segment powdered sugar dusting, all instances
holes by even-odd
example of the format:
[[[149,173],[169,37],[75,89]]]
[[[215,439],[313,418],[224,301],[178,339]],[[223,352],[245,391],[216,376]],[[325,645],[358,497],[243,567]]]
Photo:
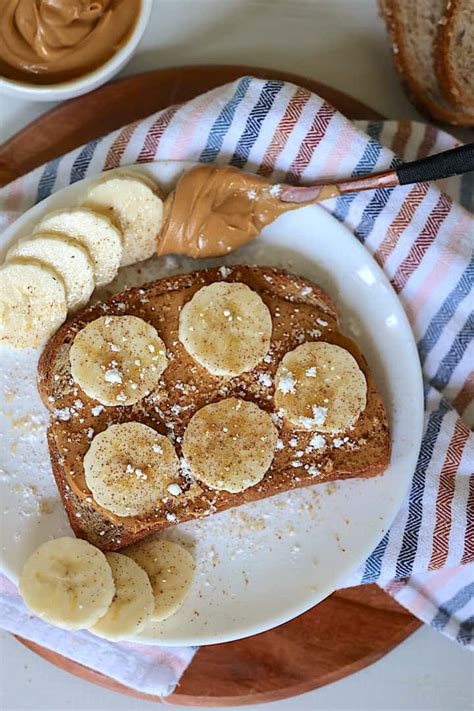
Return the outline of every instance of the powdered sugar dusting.
[[[279,378],[278,383],[278,389],[285,394],[294,393],[295,391],[296,382],[293,373],[290,371],[283,371]]]
[[[258,380],[260,384],[264,387],[269,388],[272,386],[272,380],[271,376],[267,373],[260,373],[258,376]]]
[[[324,437],[322,435],[318,434],[314,434],[311,439],[309,443],[309,446],[317,450],[322,449],[326,446],[326,441]]]
[[[313,417],[307,417],[303,416],[299,417],[299,423],[307,429],[311,429],[318,426],[324,425],[326,420],[328,408],[314,405],[312,407]]]

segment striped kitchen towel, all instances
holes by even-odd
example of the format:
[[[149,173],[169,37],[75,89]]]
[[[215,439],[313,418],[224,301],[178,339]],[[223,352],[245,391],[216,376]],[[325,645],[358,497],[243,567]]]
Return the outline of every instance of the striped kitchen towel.
[[[472,646],[474,603],[474,539],[473,530],[474,476],[474,442],[468,426],[474,422],[473,320],[472,307],[473,250],[472,175],[444,181],[440,188],[423,184],[345,196],[325,202],[323,206],[348,227],[380,264],[398,292],[416,337],[425,382],[426,408],[424,437],[411,489],[394,523],[362,567],[347,583],[377,582],[423,620],[465,646]],[[457,143],[448,134],[415,122],[359,122],[357,127],[316,95],[289,83],[245,78],[201,96],[185,104],[172,107],[87,144],[15,181],[0,192],[0,228],[4,227],[25,210],[54,191],[76,181],[122,165],[155,160],[187,160],[228,164],[280,180],[308,182],[323,177],[340,177],[384,170],[404,159],[413,159],[451,147]],[[123,677],[120,660],[126,649],[130,654],[135,645],[112,645],[99,641],[88,651],[87,664],[135,688],[164,695],[173,687],[193,653],[169,649],[158,660],[137,650]],[[14,590],[6,583],[0,597],[1,625],[47,644],[47,636],[22,609]],[[85,634],[55,631],[51,645],[58,651],[77,660]],[[166,671],[165,676],[152,676],[150,665],[159,663]]]

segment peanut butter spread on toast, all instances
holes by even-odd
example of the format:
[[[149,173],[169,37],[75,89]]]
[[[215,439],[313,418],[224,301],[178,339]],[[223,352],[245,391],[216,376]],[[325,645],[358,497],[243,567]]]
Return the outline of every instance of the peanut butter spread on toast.
[[[382,473],[390,460],[390,439],[384,406],[366,362],[355,343],[340,333],[336,309],[327,295],[311,282],[275,269],[237,266],[202,270],[192,274],[167,278],[117,295],[104,304],[94,305],[76,316],[57,332],[44,351],[39,364],[39,390],[52,415],[48,436],[53,469],[65,503],[70,498],[74,503],[72,509],[80,502],[80,516],[74,520],[66,504],[74,529],[101,547],[116,548],[174,523],[204,516],[243,503],[295,488],[320,482],[357,476],[367,477]],[[89,322],[101,316],[127,314],[137,316],[155,327],[166,347],[168,363],[155,390],[132,406],[104,407],[84,394],[70,376],[68,354],[75,335]],[[270,414],[278,430],[278,439],[272,464],[260,482],[237,494],[211,489],[192,475],[182,457],[182,437],[191,417],[205,405],[231,397],[251,401]],[[95,503],[85,479],[83,460],[93,437],[111,425],[131,421],[140,422],[169,437],[181,462],[179,475],[169,494],[157,502],[156,509],[146,516],[116,516]],[[216,281],[243,282],[260,295],[272,316],[272,334],[269,352],[253,370],[232,378],[213,376],[191,357],[178,338],[180,310],[199,289]],[[341,346],[353,356],[367,381],[366,407],[351,428],[337,435],[297,429],[278,412],[275,403],[275,374],[284,355],[303,343],[320,341]],[[90,529],[93,511],[101,514],[103,531]],[[106,527],[114,527],[114,537],[101,546]]]

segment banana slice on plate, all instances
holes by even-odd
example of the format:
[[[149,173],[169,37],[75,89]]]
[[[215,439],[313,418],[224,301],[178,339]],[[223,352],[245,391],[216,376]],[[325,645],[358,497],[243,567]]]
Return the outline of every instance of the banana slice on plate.
[[[87,249],[94,263],[94,276],[96,284],[99,287],[112,281],[116,275],[121,262],[123,250],[121,234],[108,218],[89,209],[80,207],[60,210],[46,215],[35,228],[33,234],[42,233],[47,233],[65,237],[77,242]]]
[[[140,318],[130,315],[101,317],[89,323],[76,334],[69,353],[72,377],[88,396],[107,406],[130,405],[137,402],[156,387],[160,377],[167,365],[166,349],[155,328]]]
[[[159,187],[155,180],[148,174],[141,170],[137,170],[132,167],[126,168],[121,168],[113,173],[115,177],[132,179],[142,181],[146,185],[153,191],[158,193],[160,192]]]
[[[86,305],[95,287],[93,267],[89,254],[84,247],[63,237],[41,233],[30,239],[22,240],[9,250],[6,260],[33,259],[44,265],[54,269],[62,278],[65,285],[68,308],[71,312]]]
[[[105,555],[112,572],[115,588],[115,593],[112,603],[103,617],[89,630],[98,636],[111,640],[120,640],[134,635],[143,630],[154,608],[155,600],[150,581],[146,572],[131,557],[117,553],[110,552]]]
[[[206,406],[197,411],[188,424],[183,437],[183,454],[194,475],[212,489],[223,490],[235,493],[245,490],[261,481],[272,462],[278,437],[278,432],[269,414],[261,409],[254,403],[234,398],[229,398]]]
[[[61,277],[52,269],[32,260],[28,261],[11,262],[0,268],[0,342],[18,348],[36,348],[43,345],[65,320],[67,315],[66,291]]]
[[[276,374],[275,404],[283,413],[286,419],[298,428],[330,433],[344,432],[355,423],[366,406],[367,390],[366,379],[356,360],[349,351],[337,345],[323,342],[309,342],[301,345],[283,357]]]
[[[95,436],[84,458],[84,470],[86,482],[96,502],[112,513],[120,517],[143,515],[152,512],[155,507],[161,504],[161,499],[168,495],[168,486],[177,481],[179,473],[179,461],[173,446],[168,439],[151,428],[138,422],[129,422],[112,426]]]
[[[111,569],[104,554],[98,548],[83,540],[75,538],[63,537],[43,543],[30,557],[23,568],[20,578],[19,590],[27,606],[42,619],[68,630],[76,630],[91,627],[107,612],[115,593],[115,588]]]
[[[268,308],[258,294],[243,283],[216,282],[200,289],[181,310],[179,324],[179,338],[190,355],[201,365],[214,375],[232,377],[253,369],[269,350],[272,331],[272,318]]]
[[[161,228],[163,217],[163,201],[142,179],[126,175],[113,175],[104,178],[90,187],[84,200],[83,205],[108,216],[123,234],[123,246],[122,265],[127,265],[144,260],[152,256],[156,252],[157,236]]]
[[[160,621],[169,617],[177,611],[184,601],[189,592],[193,580],[195,569],[194,560],[188,551],[178,544],[167,540],[150,539],[125,549],[123,553],[131,558],[146,571],[150,580],[155,600],[154,609],[151,616],[153,620]]]

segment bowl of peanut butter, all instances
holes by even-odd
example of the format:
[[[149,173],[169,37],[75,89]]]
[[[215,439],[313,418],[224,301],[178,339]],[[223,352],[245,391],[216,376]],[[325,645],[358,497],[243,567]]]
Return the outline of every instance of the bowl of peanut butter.
[[[113,77],[129,60],[145,32],[151,12],[153,0],[0,0],[0,93],[42,101],[51,101],[71,98],[95,89]]]

